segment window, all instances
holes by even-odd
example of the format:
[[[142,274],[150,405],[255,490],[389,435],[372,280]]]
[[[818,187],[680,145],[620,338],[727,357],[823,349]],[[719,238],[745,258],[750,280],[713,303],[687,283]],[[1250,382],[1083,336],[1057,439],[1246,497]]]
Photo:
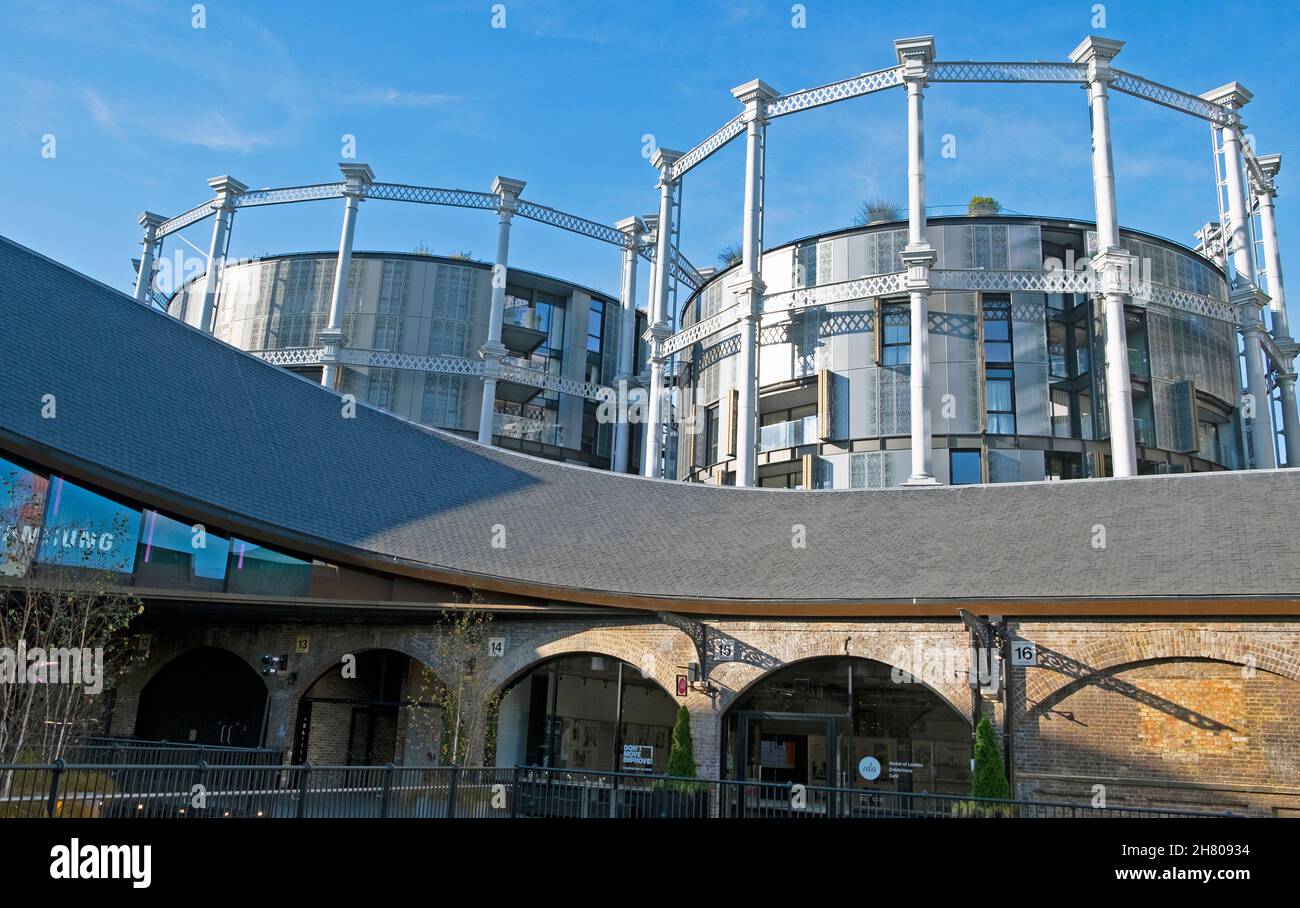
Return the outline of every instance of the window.
[[[132,574],[135,564],[136,548],[140,531],[141,513],[56,476],[51,478],[47,494],[44,530],[35,560],[40,563]]]
[[[648,359],[648,344],[643,338],[648,328],[648,318],[645,313],[638,311],[635,316],[634,335],[634,359],[633,372],[638,375],[645,371]]]
[[[1009,297],[985,298],[983,305],[983,320],[986,363],[1012,363],[1014,358],[1012,346],[1011,327],[1011,305]]]
[[[910,311],[908,303],[890,303],[880,306],[880,317],[883,327],[881,345],[881,366],[896,366],[910,364]]]
[[[982,480],[981,459],[981,452],[976,449],[954,449],[949,452],[950,462],[950,485],[980,484]]]
[[[368,378],[366,396],[367,403],[385,409],[391,409],[396,377],[395,369],[375,369],[371,368]]]
[[[720,411],[720,405],[716,403],[706,408],[705,431],[705,464],[711,464],[717,463],[719,459]]]
[[[40,540],[41,523],[45,505],[48,480],[0,457],[0,576],[17,577],[24,576]]]
[[[1071,415],[1071,396],[1069,392],[1058,388],[1051,388],[1050,410],[1052,433],[1053,437],[1068,438],[1074,436]]]
[[[992,434],[1011,435],[1016,433],[1014,402],[1014,371],[1008,368],[986,367],[986,400],[987,432]]]
[[[604,323],[604,305],[600,300],[591,299],[588,317],[587,339],[586,343],[588,353],[601,354]]]
[[[238,538],[231,538],[227,570],[227,592],[281,596],[307,596],[310,588],[311,563]]]
[[[137,584],[146,587],[198,587],[214,590],[222,590],[226,570],[229,544],[227,539],[204,529],[198,532],[195,527],[148,509],[144,515],[144,522],[137,559],[136,572]]]

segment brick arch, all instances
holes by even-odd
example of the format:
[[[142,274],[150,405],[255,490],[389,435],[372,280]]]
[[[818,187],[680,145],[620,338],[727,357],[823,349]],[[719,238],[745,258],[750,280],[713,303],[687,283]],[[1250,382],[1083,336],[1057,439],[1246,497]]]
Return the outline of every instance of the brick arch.
[[[673,697],[677,659],[653,646],[647,646],[644,639],[618,630],[597,627],[573,632],[560,632],[542,641],[521,641],[510,648],[505,655],[492,666],[491,673],[497,692],[502,693],[521,677],[539,665],[557,657],[587,653],[618,659],[641,671],[647,656],[654,661],[654,671],[646,676],[655,681],[666,694]],[[678,632],[681,641],[687,641],[686,637]]]
[[[262,666],[260,662],[255,662],[252,656],[232,646],[204,640],[200,640],[177,650],[159,659],[150,658],[144,667],[142,674],[132,677],[132,688],[137,698],[162,669],[200,649],[219,649],[234,655],[251,668],[266,685],[266,678],[261,673]]]
[[[725,712],[754,685],[789,666],[815,658],[844,657],[867,659],[891,666],[895,664],[894,654],[900,646],[910,651],[910,642],[920,637],[922,648],[941,645],[955,647],[965,651],[968,646],[967,634],[962,626],[954,626],[952,630],[926,630],[904,637],[897,633],[864,632],[856,630],[819,630],[805,634],[738,634],[746,643],[776,658],[780,664],[768,670],[742,663],[724,663],[713,669],[712,678],[722,689],[717,699],[717,712]],[[954,680],[935,685],[921,682],[961,716],[969,718],[969,688],[965,681]]]
[[[343,655],[353,655],[376,650],[387,650],[399,653],[421,664],[437,677],[438,673],[431,661],[429,652],[416,645],[414,640],[408,636],[403,638],[371,640],[367,642],[360,642],[355,646],[332,648],[330,658],[309,656],[297,668],[300,689],[295,693],[295,700],[300,699],[332,667],[340,666]]]
[[[1153,633],[1115,635],[1108,634],[1089,641],[1077,654],[1062,654],[1087,666],[1096,674],[1114,674],[1116,670],[1159,661],[1198,660],[1247,666],[1253,657],[1255,669],[1300,682],[1300,665],[1295,654],[1275,644],[1262,644],[1248,634],[1195,630],[1163,630]],[[1076,677],[1050,670],[1037,669],[1027,672],[1026,702],[1046,702],[1063,688],[1078,681]]]

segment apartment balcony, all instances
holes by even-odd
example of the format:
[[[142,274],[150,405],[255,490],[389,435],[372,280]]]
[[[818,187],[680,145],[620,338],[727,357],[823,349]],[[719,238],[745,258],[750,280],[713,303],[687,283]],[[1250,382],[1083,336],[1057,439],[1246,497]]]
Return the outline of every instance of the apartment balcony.
[[[541,313],[534,309],[524,306],[517,306],[506,309],[503,314],[503,319],[501,341],[510,352],[522,357],[526,357],[547,341],[547,333],[543,326]]]
[[[494,434],[502,437],[511,438],[562,447],[563,428],[560,424],[522,416],[495,412],[493,430]]]
[[[810,415],[800,419],[759,427],[759,451],[767,451],[816,443],[818,439],[818,416]]]

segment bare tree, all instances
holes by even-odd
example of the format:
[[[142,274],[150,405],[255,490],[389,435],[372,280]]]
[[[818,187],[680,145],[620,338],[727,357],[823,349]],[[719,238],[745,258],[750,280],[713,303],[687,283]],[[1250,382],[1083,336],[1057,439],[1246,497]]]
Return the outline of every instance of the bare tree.
[[[103,730],[96,722],[105,714],[106,694],[126,667],[138,658],[124,630],[143,606],[122,581],[121,566],[106,562],[104,538],[130,540],[131,551],[121,557],[134,559],[134,539],[120,520],[111,529],[96,531],[72,525],[41,526],[39,519],[44,487],[31,496],[32,475],[0,475],[0,503],[8,503],[0,512],[0,762],[49,762],[61,757],[69,744],[88,731]]]
[[[495,729],[493,725],[499,700],[499,694],[487,668],[492,613],[473,607],[472,603],[479,601],[477,593],[471,597],[470,608],[443,611],[430,650],[432,672],[418,672],[418,694],[414,699],[408,734],[418,736],[423,732],[438,743],[438,763],[466,765],[483,757],[492,747]]]

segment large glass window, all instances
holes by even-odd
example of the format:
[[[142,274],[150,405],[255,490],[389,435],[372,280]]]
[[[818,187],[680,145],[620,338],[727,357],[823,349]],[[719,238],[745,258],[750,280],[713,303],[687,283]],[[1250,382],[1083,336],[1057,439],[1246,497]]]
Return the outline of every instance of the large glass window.
[[[987,431],[992,434],[1011,435],[1016,433],[1014,402],[1014,373],[1010,368],[986,367],[986,397]]]
[[[24,576],[40,541],[41,526],[49,480],[0,457],[0,576],[17,577]]]
[[[510,686],[500,700],[496,741],[496,766],[534,766],[603,771],[617,770],[643,774],[666,772],[677,705],[665,691],[635,667],[608,656],[585,654],[561,657],[537,667]]]
[[[223,588],[229,550],[229,540],[196,525],[186,524],[151,510],[146,510],[137,558],[136,575],[138,586],[193,587],[216,590]]]
[[[238,538],[231,538],[227,569],[227,592],[279,596],[307,596],[310,586],[311,566],[308,562]]]
[[[890,303],[881,306],[880,313],[883,329],[881,348],[881,366],[898,366],[910,363],[910,311],[907,303]]]
[[[719,461],[720,407],[718,403],[706,407],[705,434],[705,464],[713,464]]]
[[[977,449],[954,449],[949,452],[950,468],[950,485],[978,484],[982,482],[981,452]]]
[[[1009,297],[989,297],[983,301],[983,321],[985,348],[985,361],[989,363],[1013,363],[1011,312],[1011,305]]]
[[[124,573],[131,573],[134,568],[141,521],[141,513],[56,476],[51,479],[47,497],[43,535],[36,558],[38,562],[51,565]]]
[[[723,778],[774,783],[770,800],[764,789],[754,789],[745,809],[779,811],[789,809],[788,784],[856,789],[856,796],[824,799],[809,791],[808,807],[848,816],[882,806],[872,800],[889,792],[969,793],[970,763],[970,723],[919,679],[909,675],[898,676],[890,665],[858,658],[832,657],[798,662],[771,673],[747,690],[726,714]],[[737,801],[730,801],[724,809],[736,809]]]

